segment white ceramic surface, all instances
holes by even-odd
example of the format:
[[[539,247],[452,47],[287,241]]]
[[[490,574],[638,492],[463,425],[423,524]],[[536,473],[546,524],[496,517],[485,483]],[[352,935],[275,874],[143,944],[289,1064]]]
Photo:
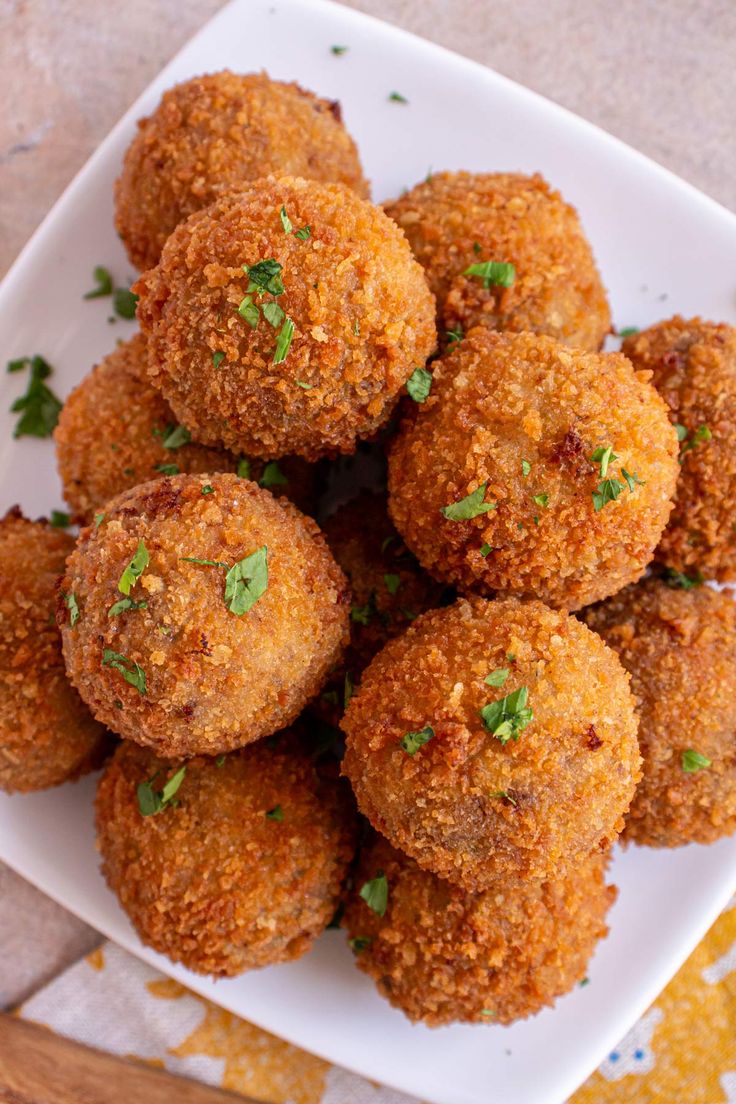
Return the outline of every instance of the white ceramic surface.
[[[611,295],[616,323],[640,326],[677,311],[736,322],[735,280],[736,218],[702,194],[606,134],[493,72],[360,14],[320,0],[235,0],[195,37],[133,106],[68,189],[23,252],[0,289],[0,360],[40,352],[56,368],[51,383],[62,397],[132,324],[108,324],[109,300],[82,301],[94,264],[107,264],[120,282],[132,274],[112,227],[112,184],[137,117],[153,108],[164,88],[195,73],[229,66],[242,71],[264,68],[276,78],[292,79],[342,102],[347,125],[356,138],[377,199],[391,197],[435,168],[540,170],[578,206]],[[74,913],[125,947],[232,1011],[324,1057],[436,1104],[558,1104],[585,1078],[653,999],[705,932],[736,887],[736,840],[666,852],[632,849],[616,856],[612,873],[621,895],[611,914],[612,933],[591,962],[589,983],[534,1019],[509,1028],[460,1026],[432,1031],[409,1023],[378,997],[371,983],[355,969],[341,933],[329,932],[306,959],[216,984],[178,968],[142,947],[99,875],[93,843],[91,804],[94,779],[46,793],[0,799],[0,857]],[[11,374],[0,381],[0,509],[19,501],[30,516],[63,506],[50,441],[13,440],[9,403],[24,387],[23,378]],[[408,105],[388,101],[392,90],[407,96]],[[341,58],[329,52],[333,43],[350,47]]]

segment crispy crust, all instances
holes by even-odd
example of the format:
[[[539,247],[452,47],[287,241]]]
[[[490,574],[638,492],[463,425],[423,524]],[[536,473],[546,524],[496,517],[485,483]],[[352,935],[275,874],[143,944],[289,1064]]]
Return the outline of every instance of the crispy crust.
[[[53,616],[56,603],[56,583],[64,570],[65,558],[75,545],[72,537],[44,521],[31,522],[15,507],[0,520],[0,790],[25,792],[44,789],[76,778],[100,765],[110,743],[103,728],[92,717],[66,677],[59,634]]]
[[[370,436],[387,420],[403,385],[417,364],[423,364],[435,347],[434,302],[403,235],[387,216],[346,187],[293,178],[268,178],[226,196],[180,225],[167,242],[158,265],[137,281],[139,319],[149,338],[149,372],[177,415],[199,441],[270,459],[292,452],[312,460],[328,454],[355,451],[356,438]],[[277,301],[296,327],[286,360],[273,364],[277,333],[262,316],[255,330],[237,312],[249,282],[242,266],[273,258],[283,266],[284,292]],[[284,206],[295,228],[308,225],[312,230],[306,241],[284,232],[278,212]],[[214,352],[226,354],[218,368],[213,367]]]
[[[435,577],[479,593],[505,592],[540,598],[560,608],[575,609],[608,596],[643,575],[667,521],[678,471],[678,444],[664,404],[644,373],[637,375],[621,354],[582,353],[536,335],[495,334],[478,327],[435,370],[431,395],[413,417],[404,421],[389,456],[389,508],[396,527],[424,567]],[[600,479],[599,465],[590,459],[596,447],[612,445],[617,458],[607,473],[623,484],[622,468],[644,481],[595,512],[593,497]],[[458,501],[487,481],[486,499],[498,507],[469,521],[450,521],[441,516],[441,508]],[[485,543],[493,550],[484,558],[480,549]],[[533,497],[547,494],[547,506]],[[522,460],[532,464],[526,477]]]
[[[535,1013],[580,982],[597,941],[607,934],[605,915],[616,897],[615,887],[605,885],[606,855],[585,857],[567,877],[544,883],[507,880],[492,890],[471,894],[425,871],[379,836],[374,836],[362,853],[343,920],[351,939],[360,941],[355,948],[357,965],[374,979],[380,992],[411,1019],[435,1026],[458,1021],[507,1024]],[[388,904],[382,918],[359,897],[360,887],[383,872],[388,880]]]
[[[176,794],[178,804],[146,818],[139,813],[136,786],[156,775],[157,791],[181,764],[160,760],[149,750],[122,743],[100,781],[96,803],[97,838],[104,876],[145,943],[199,973],[226,976],[302,956],[331,919],[354,846],[354,812],[348,791],[318,772],[311,760],[289,739],[263,742],[227,756],[219,768],[213,759],[198,758],[188,761],[186,774]],[[281,805],[282,821],[265,816]]]
[[[736,605],[730,592],[719,593],[705,587],[689,590],[673,589],[660,579],[650,578],[621,592],[601,605],[585,611],[585,622],[615,649],[629,673],[640,719],[639,736],[644,773],[627,818],[625,836],[632,841],[657,847],[670,847],[692,842],[707,843],[736,831],[736,753],[733,746],[736,727],[736,696],[733,691],[736,668]],[[683,770],[682,753],[692,748],[713,761],[709,768],[689,773]]]
[[[348,631],[349,590],[316,525],[285,499],[278,500],[252,482],[227,474],[162,478],[127,491],[108,504],[102,525],[85,529],[68,563],[62,590],[75,593],[81,614],[74,628],[63,603],[57,608],[68,675],[97,718],[122,735],[170,757],[220,753],[250,743],[290,723],[323,683],[330,668],[339,660]],[[268,586],[262,597],[242,616],[230,612],[223,598],[224,568],[184,562],[183,556],[234,564],[266,544],[268,551]],[[130,595],[148,606],[110,617],[107,612],[120,597],[118,581],[143,539],[151,561]],[[141,666],[146,676],[146,694],[126,682],[119,671],[103,664],[103,649],[111,649]],[[205,484],[213,486],[214,493],[202,495]]]
[[[272,82],[265,73],[239,75],[227,70],[190,79],[166,91],[153,115],[138,121],[138,132],[126,152],[122,172],[115,186],[115,223],[132,263],[142,271],[156,264],[167,237],[182,220],[212,202],[220,191],[272,173],[297,175],[351,186],[360,196],[370,196],[354,143],[342,124],[339,103],[318,98],[295,83]]]
[[[156,477],[157,466],[174,464],[184,473],[236,472],[240,458],[224,450],[211,448],[191,442],[173,450],[165,448],[163,443],[167,429],[176,426],[176,419],[171,409],[147,378],[145,338],[138,333],[128,341],[121,344],[91,371],[66,399],[54,436],[59,470],[66,500],[81,523],[89,524],[108,501],[123,491]],[[273,487],[274,493],[287,495],[309,514],[314,508],[314,469],[299,458],[285,457],[278,466],[289,482]],[[252,461],[250,475],[257,483],[263,475],[264,461]]]
[[[712,439],[684,452],[672,515],[655,555],[659,561],[682,572],[695,567],[708,577],[724,581],[736,581],[736,531],[733,524],[732,500],[736,494],[736,327],[693,319],[687,320],[677,315],[625,340],[623,350],[637,368],[653,372],[653,382],[669,408],[671,420],[685,427],[691,436],[703,424],[711,430]]]
[[[535,601],[473,598],[421,615],[403,635],[389,642],[368,667],[341,723],[348,739],[343,769],[353,786],[360,808],[376,829],[427,869],[472,891],[490,887],[500,879],[558,877],[595,849],[606,850],[623,826],[623,818],[641,776],[634,707],[627,676],[614,653],[574,618]],[[509,694],[525,685],[535,719],[505,746],[483,726],[480,708]],[[431,725],[435,736],[411,757],[400,745],[404,735]],[[483,682],[493,670],[510,669],[502,690]]]
[[[576,211],[538,175],[496,173],[442,172],[432,176],[386,207],[387,212],[402,227],[437,299],[440,331],[468,330],[479,324],[496,330],[541,332],[572,346],[591,351],[599,349],[611,323],[606,294]],[[516,278],[512,286],[484,289],[482,280],[462,273],[472,264],[489,260],[515,264]]]

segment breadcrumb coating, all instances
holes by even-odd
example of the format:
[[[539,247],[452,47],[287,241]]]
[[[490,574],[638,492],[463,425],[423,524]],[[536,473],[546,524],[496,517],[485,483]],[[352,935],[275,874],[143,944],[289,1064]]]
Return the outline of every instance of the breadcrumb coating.
[[[358,804],[374,828],[431,872],[476,892],[507,879],[548,879],[570,871],[592,850],[607,850],[623,827],[623,818],[641,776],[634,707],[628,679],[615,653],[576,619],[531,600],[473,598],[421,615],[403,635],[389,642],[370,664],[341,721],[348,743],[342,769],[353,785]],[[480,710],[515,693],[525,687],[533,717],[513,735],[495,736],[496,724],[486,727]],[[428,725],[434,735],[411,754],[404,746],[407,734],[422,732]],[[495,672],[493,686],[485,680]]]
[[[354,813],[348,790],[324,775],[291,738],[269,739],[218,760],[201,757],[189,760],[173,804],[152,815],[141,816],[136,787],[150,780],[157,793],[183,764],[160,759],[150,750],[125,742],[118,749],[100,781],[96,802],[97,841],[104,875],[144,943],[199,973],[230,977],[251,969],[298,958],[309,950],[334,913],[343,877],[354,850]]]
[[[522,882],[506,879],[494,889],[472,894],[427,872],[376,834],[362,851],[342,923],[349,932],[358,967],[373,978],[381,994],[412,1020],[435,1026],[456,1022],[509,1023],[532,1015],[581,982],[596,943],[609,932],[604,919],[616,896],[616,888],[605,884],[606,855],[584,856],[567,876],[546,882]],[[387,878],[388,898],[384,917],[376,913],[360,896],[361,887],[382,874]]]
[[[639,717],[639,740],[643,763],[643,778],[638,787],[627,818],[625,836],[638,843],[656,847],[672,847],[691,842],[707,843],[736,831],[736,756],[733,749],[736,726],[736,696],[733,691],[736,668],[736,606],[731,591],[719,593],[706,587],[676,589],[654,576],[585,611],[585,622],[616,650],[630,677]],[[695,751],[710,761],[709,766],[691,770],[687,751]]]
[[[138,121],[138,130],[125,155],[122,172],[115,186],[115,224],[132,263],[141,271],[156,264],[167,237],[179,223],[214,200],[222,191],[272,173],[294,175],[351,186],[360,196],[370,196],[354,142],[343,126],[339,102],[322,99],[294,83],[273,82],[264,72],[244,75],[225,70],[187,80],[166,91],[153,114]]]
[[[221,449],[208,448],[191,441],[170,448],[164,444],[178,425],[171,409],[147,378],[145,338],[138,333],[99,362],[66,399],[54,435],[59,470],[65,498],[80,523],[89,524],[107,502],[121,492],[149,480],[172,466],[185,473],[236,472],[243,459]],[[276,478],[286,480],[270,487],[276,495],[287,494],[304,512],[314,512],[314,469],[299,458],[284,457],[279,463]],[[264,476],[264,461],[247,461],[249,477],[259,483]],[[273,464],[266,479],[274,474]]]
[[[431,395],[402,426],[389,455],[389,510],[397,528],[422,565],[437,578],[478,593],[503,592],[539,598],[556,607],[574,610],[610,595],[643,575],[668,519],[679,467],[677,435],[667,419],[666,407],[644,373],[636,374],[623,355],[587,353],[567,348],[547,337],[528,334],[497,334],[478,327],[435,368]],[[479,492],[485,512],[465,520],[449,520],[441,510]],[[603,451],[613,448],[604,464]]]
[[[83,529],[76,549],[69,558],[61,590],[75,595],[80,615],[74,626],[62,601],[58,608],[67,672],[94,715],[123,737],[150,746],[166,757],[218,754],[257,740],[289,724],[321,687],[330,669],[338,662],[348,635],[349,590],[315,523],[285,499],[277,500],[267,491],[232,474],[183,475],[155,480],[123,493],[107,505],[101,525]],[[266,548],[268,586],[246,611],[232,611],[226,592],[228,568]],[[119,582],[143,541],[149,561],[130,587],[129,600],[137,605],[111,613],[123,598]]]
[[[389,417],[404,383],[417,365],[422,365],[435,348],[434,299],[402,233],[384,213],[346,187],[293,178],[270,178],[223,197],[179,226],[166,243],[159,264],[136,282],[139,320],[149,339],[149,370],[153,381],[197,440],[250,455],[275,458],[292,452],[309,459],[355,450],[357,438],[372,436]],[[276,262],[284,292],[258,294],[246,270],[264,261]],[[287,318],[295,326],[282,362],[277,363]],[[310,228],[307,238],[285,232],[280,211],[284,210],[294,228]],[[239,307],[256,316],[249,321],[239,313]],[[274,324],[264,313],[277,311]]]
[[[657,560],[683,573],[695,568],[708,577],[723,581],[736,581],[736,540],[732,504],[736,491],[736,327],[676,316],[626,339],[622,348],[637,369],[651,371],[654,385],[667,404],[672,422],[682,427],[681,457],[682,461],[672,514],[656,553]]]
[[[25,792],[44,789],[76,778],[101,764],[110,742],[102,726],[95,721],[66,677],[59,633],[54,618],[57,582],[64,569],[65,559],[74,546],[73,537],[43,521],[29,521],[16,506],[0,520],[0,790]]]
[[[439,315],[438,326],[443,335],[459,335],[480,324],[494,330],[543,333],[574,347],[592,351],[599,349],[612,324],[606,293],[575,209],[538,174],[443,172],[434,174],[386,207],[387,213],[402,227],[436,297]],[[493,284],[487,288],[480,277],[465,273],[470,266],[489,261],[515,265],[515,279],[509,288]]]

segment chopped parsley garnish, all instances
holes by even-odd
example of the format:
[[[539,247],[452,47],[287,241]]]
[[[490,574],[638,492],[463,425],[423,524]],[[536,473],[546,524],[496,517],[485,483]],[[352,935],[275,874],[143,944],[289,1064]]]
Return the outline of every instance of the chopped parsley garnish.
[[[175,425],[169,430],[163,440],[163,447],[170,450],[175,450],[187,444],[191,441],[191,435],[188,429],[181,425]]]
[[[259,481],[259,485],[264,488],[269,488],[275,486],[282,486],[288,484],[288,479],[283,473],[276,461],[270,461],[265,466],[261,477]]]
[[[509,668],[501,668],[493,671],[485,677],[484,682],[490,686],[499,688],[503,686],[507,679],[510,672]]]
[[[517,740],[521,732],[533,719],[533,710],[527,705],[529,691],[527,686],[523,686],[500,700],[490,703],[482,708],[480,712],[484,725],[491,734],[497,737],[503,745],[512,740]]]
[[[282,227],[285,234],[292,234],[293,226],[288,216],[284,205],[282,205],[279,214]]]
[[[521,460],[522,475],[524,479],[528,478],[531,471],[531,463],[525,459]]]
[[[424,403],[429,396],[433,380],[432,373],[426,369],[421,367],[417,367],[407,381],[406,388],[409,395],[416,403],[420,404]]]
[[[361,606],[351,605],[350,616],[351,620],[355,623],[367,626],[376,611],[374,601],[372,596],[370,601]]]
[[[637,473],[629,473],[625,468],[621,468],[621,473],[627,483],[630,493],[633,493],[636,485],[643,486],[645,482],[638,477]]]
[[[464,334],[463,327],[458,323],[455,328],[445,331],[448,351],[463,340]]]
[[[115,311],[118,316],[124,319],[131,320],[135,318],[138,299],[138,295],[127,288],[116,288],[113,295],[113,306]]]
[[[202,486],[201,490],[201,494],[206,496],[214,493],[214,488],[209,484]]]
[[[248,612],[265,593],[268,585],[268,567],[267,546],[264,545],[230,567],[224,562],[192,557],[183,557],[181,561],[200,565],[217,567],[226,569],[224,593],[224,600],[230,612],[238,616]]]
[[[703,443],[708,442],[712,439],[712,434],[710,428],[705,424],[701,424],[690,436],[684,426],[678,425],[675,426],[681,446],[679,456],[681,462],[686,454]]]
[[[295,231],[294,235],[297,239],[302,240],[307,240],[311,235],[311,225],[305,225],[305,226],[296,231]]]
[[[94,527],[98,529],[101,524],[105,517],[105,513],[99,513],[94,515]]]
[[[669,567],[664,574],[664,580],[669,587],[687,590],[693,589],[702,585],[706,581],[700,571],[696,571],[691,575],[683,573]]]
[[[549,499],[549,495],[545,493],[543,493],[532,496],[535,504],[545,508],[548,506]]]
[[[241,458],[238,462],[237,471],[236,473],[239,478],[250,479],[251,471],[251,466],[250,461],[246,458]]]
[[[372,937],[367,937],[357,936],[349,939],[349,944],[351,948],[356,955],[361,953],[369,947],[372,942]]]
[[[238,307],[238,312],[243,319],[253,328],[257,328],[260,316],[258,306],[253,303],[251,296],[245,296]]]
[[[579,983],[579,987],[584,987],[590,984],[590,979],[588,977],[584,977]]]
[[[262,308],[262,312],[265,319],[271,327],[277,329],[285,317],[285,313],[278,303],[274,301],[270,301],[263,304]]]
[[[71,523],[71,519],[69,514],[65,512],[57,510],[51,510],[50,523],[52,527],[65,529],[69,527]]]
[[[14,401],[10,408],[11,412],[21,414],[14,429],[13,435],[15,439],[25,436],[44,438],[50,437],[57,424],[62,407],[62,403],[44,382],[52,373],[52,369],[43,357],[36,355],[31,358],[23,358],[8,365],[8,371],[18,371],[30,365],[30,376],[26,393]]]
[[[629,337],[634,335],[640,332],[639,327],[630,326],[629,327],[625,327],[617,331],[617,336],[623,338]]]
[[[142,816],[155,815],[179,804],[175,797],[184,779],[187,768],[185,764],[169,779],[163,785],[160,790],[154,788],[154,784],[160,772],[156,772],[151,778],[139,784],[137,788],[137,795],[139,810]]]
[[[212,362],[215,369],[219,368],[220,364],[221,364],[225,357],[225,353],[219,350],[212,353]]]
[[[285,818],[281,804],[278,804],[264,814],[266,818],[280,822]]]
[[[400,586],[401,580],[399,575],[395,574],[384,574],[383,578],[386,589],[390,595],[394,596],[397,592]]]
[[[600,464],[599,472],[601,480],[606,477],[610,464],[619,459],[613,452],[612,446],[600,447],[595,449],[590,458],[592,462]]]
[[[222,754],[215,759],[215,765],[217,768],[221,768],[224,766],[226,759],[226,755]]]
[[[143,540],[140,540],[135,554],[130,562],[122,574],[118,583],[118,590],[125,595],[129,595],[132,588],[148,566],[150,561],[150,557]]]
[[[143,609],[147,608],[147,600],[139,601],[126,597],[113,604],[108,611],[108,617],[111,618],[117,616],[125,611]]]
[[[498,1014],[493,1010],[484,1008],[480,1011],[481,1016],[488,1018],[495,1018]]]
[[[486,481],[460,501],[442,507],[440,511],[445,518],[452,521],[469,520],[486,513],[496,508],[496,502],[486,503],[484,499],[488,484]]]
[[[336,56],[342,56],[348,51],[349,47],[342,45],[333,45],[329,48],[331,53]]]
[[[294,332],[294,322],[288,317],[286,317],[281,328],[278,335],[272,363],[276,365],[284,362],[288,354],[291,344]]]
[[[180,469],[178,465],[174,463],[162,463],[154,466],[154,470],[168,476],[173,476],[180,473]],[[134,474],[131,470],[130,475]]]
[[[688,749],[682,752],[682,770],[688,773],[694,773],[709,768],[712,764],[711,760],[697,751],[692,749]]]
[[[273,258],[260,261],[251,266],[244,265],[243,269],[249,279],[247,291],[262,295],[266,292],[275,296],[281,295],[284,291],[284,287],[281,277],[282,265]]]
[[[103,266],[96,266],[93,270],[93,278],[95,285],[91,290],[84,294],[83,299],[88,300],[104,297],[111,295],[113,290],[113,281],[112,276],[108,269]]]
[[[295,380],[296,385],[305,390],[311,390],[314,385],[305,382],[300,380]]]
[[[508,791],[502,790],[491,792],[490,797],[501,799],[509,803],[514,807],[517,807],[518,803]]]
[[[492,546],[485,541],[480,548],[480,555],[484,558],[486,558],[492,550]]]
[[[280,219],[285,234],[289,234],[294,233],[294,237],[304,241],[309,238],[311,234],[311,228],[308,224],[294,232],[293,225],[287,214],[285,207],[282,205],[280,212]],[[266,313],[264,308],[264,314]]]
[[[407,98],[397,91],[394,91],[389,94],[388,99],[390,102],[394,102],[404,104],[408,104],[409,102]]]
[[[596,512],[598,512],[608,503],[616,500],[625,488],[624,484],[617,479],[613,478],[607,478],[599,482],[595,492],[592,492],[593,505]]]
[[[421,747],[428,743],[435,735],[433,727],[427,724],[422,730],[407,732],[400,742],[401,746],[406,753],[413,757]]]
[[[141,695],[145,695],[147,691],[145,673],[138,663],[121,654],[110,649],[103,649],[103,667],[110,667],[116,670],[123,676],[124,680],[138,690]]]
[[[385,915],[388,901],[388,883],[387,878],[383,871],[379,871],[376,877],[364,883],[359,893],[360,896],[370,909],[382,917]]]
[[[72,628],[76,625],[80,617],[80,613],[76,597],[73,593],[65,594],[64,602],[70,614],[70,624]]]
[[[482,280],[484,288],[489,289],[492,285],[509,288],[514,284],[516,276],[516,270],[514,265],[510,263],[491,261],[473,263],[464,270],[463,275],[476,277]]]

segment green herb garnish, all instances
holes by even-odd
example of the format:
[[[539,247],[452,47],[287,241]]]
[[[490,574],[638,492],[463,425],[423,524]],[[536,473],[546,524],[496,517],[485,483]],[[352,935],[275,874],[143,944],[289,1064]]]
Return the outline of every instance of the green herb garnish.
[[[80,613],[76,597],[73,593],[65,594],[64,602],[70,614],[70,624],[72,628],[76,625],[80,617]]]
[[[413,757],[419,749],[431,740],[435,735],[433,727],[427,724],[423,729],[406,733],[400,742],[401,746],[406,753]]]
[[[291,344],[294,332],[294,322],[287,316],[278,335],[272,363],[276,365],[284,362],[288,354]]]
[[[390,102],[394,102],[404,104],[408,104],[409,102],[407,98],[397,91],[394,91],[389,94],[388,99]]]
[[[143,540],[140,540],[135,554],[130,562],[122,574],[118,583],[118,590],[125,595],[129,595],[132,588],[148,566],[150,561],[150,557]]]
[[[283,807],[279,804],[274,807],[265,813],[265,818],[281,822],[284,818]]]
[[[154,783],[160,772],[156,772],[151,778],[139,784],[137,788],[137,795],[139,810],[142,816],[156,815],[177,804],[175,797],[184,779],[187,768],[185,764],[167,781],[160,790],[154,789]]]
[[[446,330],[445,334],[447,341],[447,345],[448,351],[463,340],[464,334],[462,326],[459,323],[454,329]]]
[[[419,404],[423,404],[429,396],[433,380],[432,373],[423,367],[417,367],[407,381],[406,388],[409,395],[413,400]]]
[[[26,393],[14,401],[10,408],[11,412],[21,414],[12,433],[15,439],[25,436],[44,438],[50,437],[57,424],[62,407],[62,403],[44,382],[52,373],[52,369],[43,357],[36,355],[31,358],[23,358],[19,361],[10,362],[13,366],[20,364],[22,368],[30,365],[30,376]],[[8,365],[8,371],[17,371],[21,369]]]
[[[191,435],[188,429],[180,424],[172,427],[165,436],[163,442],[163,447],[170,450],[175,450],[187,444],[191,441]]]
[[[118,671],[128,683],[138,690],[141,695],[145,695],[147,691],[145,673],[138,663],[121,654],[110,649],[103,649],[103,667],[110,667]]]
[[[219,350],[212,353],[212,362],[215,369],[219,368],[220,364],[221,364],[225,357],[225,353]]]
[[[624,338],[635,335],[640,332],[639,327],[630,326],[629,327],[625,327],[617,331],[617,336]]]
[[[533,719],[533,710],[527,705],[529,692],[527,686],[522,686],[515,691],[503,698],[485,706],[479,711],[486,729],[499,739],[503,746],[512,739],[517,740],[521,732]]]
[[[484,288],[488,289],[493,285],[508,288],[514,284],[516,276],[516,270],[514,265],[510,263],[491,261],[473,263],[463,271],[463,275],[476,277],[482,280]]]
[[[279,214],[283,230],[285,234],[291,234],[293,227],[291,221],[288,216],[284,205],[282,205]]]
[[[518,803],[511,795],[508,791],[502,790],[491,792],[490,797],[501,799],[509,803],[514,807],[517,807]]]
[[[283,295],[284,287],[281,276],[283,266],[272,258],[260,261],[251,266],[243,265],[243,269],[249,279],[247,291],[262,295],[266,292],[275,296]]]
[[[543,493],[532,496],[534,503],[542,507],[547,508],[549,500],[549,495],[545,493]]]
[[[202,486],[201,490],[201,494],[206,496],[214,493],[214,488],[209,484]]]
[[[178,465],[174,463],[162,463],[154,466],[154,470],[167,476],[173,476],[180,473],[180,469]],[[134,474],[131,470],[130,475]]]
[[[528,478],[531,471],[531,463],[525,459],[521,460],[522,475],[524,479]]]
[[[400,576],[396,574],[384,574],[383,578],[386,589],[390,595],[394,596],[398,591],[401,581]]]
[[[364,883],[359,892],[360,897],[363,899],[370,909],[382,917],[385,915],[388,899],[388,881],[383,871],[379,871],[376,877]]]
[[[238,462],[236,475],[240,478],[250,479],[251,471],[251,466],[250,461],[246,458],[241,458]]]
[[[95,285],[91,290],[84,294],[83,299],[88,300],[104,297],[111,295],[113,290],[113,281],[112,276],[108,269],[103,266],[96,266],[93,270],[93,278]]]
[[[665,572],[664,576],[664,580],[669,587],[687,590],[693,589],[702,585],[705,581],[704,577],[700,571],[696,571],[691,575],[683,573],[669,567]]]
[[[712,434],[710,428],[705,424],[701,424],[690,437],[684,426],[675,426],[681,445],[679,457],[681,462],[686,454],[703,443],[708,442],[712,439]],[[681,430],[685,430],[684,436],[681,436]]]
[[[113,307],[118,316],[124,319],[131,320],[135,318],[138,299],[138,295],[127,288],[116,288],[113,295]]]
[[[111,618],[117,616],[125,611],[143,609],[147,608],[147,600],[139,601],[126,597],[113,604],[108,611],[108,617]]]
[[[302,240],[307,240],[311,235],[311,225],[306,225],[293,233],[296,238]]]
[[[336,56],[342,56],[348,51],[349,47],[342,45],[332,45],[330,48],[331,53]]]
[[[269,488],[275,486],[282,486],[288,484],[288,479],[283,473],[276,461],[270,461],[265,466],[261,477],[259,481],[259,485],[264,488]]]
[[[507,679],[510,672],[509,668],[501,668],[493,671],[485,677],[484,682],[493,687],[499,688],[503,686]]]
[[[613,452],[612,446],[602,446],[595,449],[590,457],[591,461],[600,465],[599,470],[600,478],[603,479],[606,477],[610,464],[619,459]]]
[[[238,617],[249,611],[266,591],[268,584],[268,567],[267,546],[264,545],[232,566],[226,574],[224,597],[230,611]]]
[[[486,542],[481,545],[480,550],[480,555],[484,558],[486,558],[492,550],[492,546]]]
[[[94,526],[96,530],[101,524],[105,517],[105,513],[97,513],[94,517]]]
[[[683,751],[681,760],[683,772],[692,773],[708,768],[713,764],[710,759],[693,749],[688,749]]]
[[[460,501],[442,507],[440,511],[445,518],[452,521],[469,520],[486,513],[496,508],[496,502],[485,503],[484,499],[488,484],[486,481]]]
[[[595,511],[598,512],[609,502],[616,500],[625,488],[623,483],[614,478],[608,478],[599,482],[595,492],[591,492]]]
[[[372,937],[365,937],[360,936],[348,939],[349,945],[355,954],[360,954],[369,947],[372,942]]]
[[[50,523],[52,527],[64,529],[69,527],[71,523],[71,519],[69,514],[65,512],[57,510],[51,510]]]

